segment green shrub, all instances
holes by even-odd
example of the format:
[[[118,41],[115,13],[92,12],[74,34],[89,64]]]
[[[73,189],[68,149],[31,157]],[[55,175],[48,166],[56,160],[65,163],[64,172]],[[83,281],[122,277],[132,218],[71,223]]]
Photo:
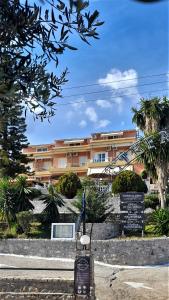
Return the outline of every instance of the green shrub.
[[[145,183],[141,178],[140,176],[135,173],[136,172],[125,170],[127,171],[123,171],[118,175],[117,175],[112,184],[112,191],[114,194],[118,194],[124,192],[131,192],[133,191],[138,192],[142,192],[146,193],[147,191],[147,187]]]
[[[156,207],[160,205],[159,198],[158,199],[158,194],[148,194],[147,196],[146,194],[144,200],[145,208],[149,208],[156,209]]]
[[[145,208],[149,208],[156,209],[159,205],[160,207],[160,203],[158,194],[148,194],[146,195],[145,196],[144,202],[145,204]],[[169,205],[169,194],[167,194],[166,197],[166,203],[168,207]]]
[[[168,236],[169,234],[169,209],[167,208],[165,209],[160,209],[155,211],[152,215],[152,219],[155,226],[155,233],[159,234],[160,235],[164,235]]]
[[[143,170],[140,175],[142,179],[147,179],[148,175],[146,170]]]
[[[58,192],[65,196],[69,199],[71,199],[75,197],[77,193],[78,189],[82,188],[81,187],[81,183],[79,178],[75,173],[71,172],[65,174],[59,178],[58,185],[57,183],[57,188],[56,188]]]
[[[109,204],[109,200],[110,194],[105,192],[106,193],[101,193],[96,186],[93,181],[89,181],[89,186],[85,180],[85,186],[86,206],[86,221],[90,223],[100,223],[105,221],[110,215],[113,209],[112,210],[112,205]],[[78,199],[73,202],[73,205],[80,211],[82,211],[82,189],[78,194]]]
[[[31,224],[31,222],[33,218],[33,214],[29,211],[21,211],[23,212],[19,212],[16,216],[17,216],[17,221],[18,227],[17,231],[21,231],[19,232],[17,233],[22,233],[22,231],[27,234],[30,230]]]

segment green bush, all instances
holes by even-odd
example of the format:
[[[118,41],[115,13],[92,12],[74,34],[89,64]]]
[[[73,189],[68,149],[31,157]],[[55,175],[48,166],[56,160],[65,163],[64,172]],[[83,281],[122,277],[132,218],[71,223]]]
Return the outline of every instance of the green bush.
[[[146,170],[143,170],[140,175],[142,179],[147,179],[148,175]]]
[[[27,234],[30,230],[31,224],[33,218],[33,214],[29,211],[21,211],[23,212],[19,212],[16,216],[17,216],[17,221],[18,227],[17,231],[18,233],[22,233],[22,231]]]
[[[165,209],[160,209],[155,211],[152,215],[152,220],[155,226],[155,233],[159,234],[160,235],[164,235],[168,236],[169,234],[169,209],[167,208]]]
[[[90,223],[100,223],[105,221],[110,215],[113,209],[112,210],[112,205],[109,204],[109,201],[110,193],[107,192],[101,193],[98,189],[94,181],[85,179],[83,182],[83,187],[85,187],[86,209],[86,221]],[[78,199],[72,203],[80,211],[82,211],[82,196],[83,192],[82,190],[78,192]]]
[[[146,194],[144,200],[145,208],[149,208],[156,209],[156,207],[160,205],[159,201],[158,194],[148,194],[147,196]]]
[[[146,197],[144,199],[145,207],[145,208],[149,208],[156,209],[159,205],[160,207],[160,203],[158,194],[148,194],[144,196]],[[166,203],[168,207],[169,204],[169,194],[167,194],[166,197]]]
[[[75,173],[71,172],[65,174],[59,178],[59,180],[56,188],[59,193],[60,193],[69,199],[71,199],[75,197],[77,193],[78,189],[82,188],[81,187],[81,183],[79,178]]]
[[[112,191],[114,194],[118,194],[124,192],[131,192],[133,191],[138,192],[142,192],[146,193],[147,191],[147,187],[145,183],[140,176],[135,173],[132,171],[125,170],[127,171],[123,171],[118,175],[117,175],[112,184]]]

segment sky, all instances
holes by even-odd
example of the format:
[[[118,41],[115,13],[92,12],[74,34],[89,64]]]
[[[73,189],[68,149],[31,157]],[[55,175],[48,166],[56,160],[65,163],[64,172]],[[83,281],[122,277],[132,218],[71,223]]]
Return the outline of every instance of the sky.
[[[135,0],[90,0],[90,12],[96,9],[100,12],[100,20],[105,21],[104,25],[98,29],[100,36],[100,40],[91,40],[91,46],[84,43],[76,36],[72,36],[71,40],[71,44],[77,47],[78,51],[67,50],[59,59],[59,67],[56,71],[54,64],[50,64],[49,70],[57,73],[61,72],[68,66],[69,73],[67,77],[68,82],[63,88],[62,92],[63,98],[55,99],[56,103],[56,115],[49,121],[45,120],[42,122],[39,120],[34,121],[30,113],[27,117],[27,136],[30,144],[40,144],[51,143],[57,139],[87,137],[96,132],[104,132],[129,129],[135,128],[135,124],[132,124],[132,107],[139,107],[139,102],[140,98],[150,98],[154,96],[163,96],[168,95],[169,80],[168,51],[168,8],[169,4],[168,0],[159,2],[152,4],[143,4]]]

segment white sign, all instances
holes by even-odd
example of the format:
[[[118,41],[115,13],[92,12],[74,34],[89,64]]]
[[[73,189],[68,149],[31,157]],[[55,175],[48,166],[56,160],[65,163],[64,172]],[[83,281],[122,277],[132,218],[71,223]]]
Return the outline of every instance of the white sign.
[[[51,230],[51,239],[54,240],[75,240],[75,223],[52,223]]]

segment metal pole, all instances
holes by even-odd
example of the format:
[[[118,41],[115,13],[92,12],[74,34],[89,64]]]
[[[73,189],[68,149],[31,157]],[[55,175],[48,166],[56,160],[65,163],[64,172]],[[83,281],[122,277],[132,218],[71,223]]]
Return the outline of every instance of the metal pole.
[[[83,235],[87,234],[86,233],[86,201],[85,192],[84,190],[82,198],[82,202],[83,216]]]

